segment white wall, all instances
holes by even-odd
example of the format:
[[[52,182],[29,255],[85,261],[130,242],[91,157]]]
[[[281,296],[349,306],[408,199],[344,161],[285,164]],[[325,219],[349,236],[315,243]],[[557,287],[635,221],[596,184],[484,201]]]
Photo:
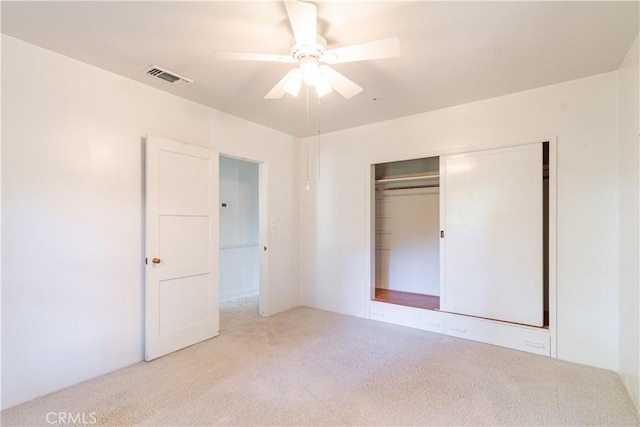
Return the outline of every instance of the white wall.
[[[377,272],[376,287],[436,296],[440,294],[439,271],[440,266],[439,243],[439,193],[437,189],[426,188],[422,189],[384,191],[380,196],[386,203],[378,203],[377,231],[387,232],[390,234],[377,234],[376,238],[380,240],[376,251],[377,255],[376,266]]]
[[[220,273],[219,282],[220,302],[237,297],[257,293],[259,289],[259,186],[259,164],[221,156],[220,163]],[[226,206],[222,207],[223,202]]]
[[[301,177],[305,174],[305,154],[309,152],[311,177],[315,178],[319,169],[320,181],[312,180],[310,192],[300,185],[301,207],[301,272],[302,296],[305,305],[367,318],[370,280],[370,191],[369,172],[371,163],[424,157],[551,134],[558,135],[558,285],[557,352],[561,359],[617,370],[618,250],[618,120],[617,72],[605,74],[459,106],[322,135],[318,144],[318,137],[302,140],[307,149],[301,150]]]
[[[270,305],[272,314],[298,305],[297,241],[291,237],[297,235],[297,144],[294,138],[185,100],[7,36],[2,36],[2,292],[2,404],[4,408],[142,360],[143,354],[143,135],[153,134],[267,162],[269,172],[270,214],[279,221],[270,231]]]
[[[628,390],[637,407],[640,409],[640,276],[639,267],[640,253],[639,249],[640,239],[639,227],[640,213],[639,205],[640,187],[639,183],[640,173],[640,151],[638,147],[640,128],[639,124],[640,110],[639,106],[640,92],[639,42],[637,37],[619,71],[620,156],[620,242],[619,251],[620,255],[619,300],[619,371]]]

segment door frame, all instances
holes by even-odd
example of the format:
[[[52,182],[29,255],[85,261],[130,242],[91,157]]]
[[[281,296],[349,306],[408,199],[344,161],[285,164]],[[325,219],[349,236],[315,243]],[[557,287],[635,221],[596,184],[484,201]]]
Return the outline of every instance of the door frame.
[[[226,153],[219,150],[219,158],[222,157],[230,158],[247,162],[257,164],[259,169],[258,178],[258,192],[259,222],[258,226],[259,242],[260,253],[259,262],[259,315],[267,318],[270,314],[269,281],[269,232],[270,228],[269,213],[269,167],[268,162],[264,161]],[[220,185],[220,180],[218,174],[218,192]]]

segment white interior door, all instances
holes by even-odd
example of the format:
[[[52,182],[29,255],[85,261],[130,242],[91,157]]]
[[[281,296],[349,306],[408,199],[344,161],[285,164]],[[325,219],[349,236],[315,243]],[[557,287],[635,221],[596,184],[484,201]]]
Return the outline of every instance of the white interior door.
[[[145,325],[145,360],[151,360],[218,335],[219,327],[218,284],[218,153],[212,150],[165,139],[149,136],[147,140],[146,159],[146,254]]]
[[[441,157],[440,174],[441,196],[441,226],[445,236],[441,240],[441,310],[537,326],[543,326],[543,207],[542,143],[468,153]]]

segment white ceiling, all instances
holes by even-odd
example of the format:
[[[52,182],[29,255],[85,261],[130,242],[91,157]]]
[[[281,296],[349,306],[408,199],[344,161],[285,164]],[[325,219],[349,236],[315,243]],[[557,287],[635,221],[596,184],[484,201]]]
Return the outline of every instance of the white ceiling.
[[[292,36],[283,2],[276,1],[76,2],[2,2],[2,32],[188,99],[298,137],[314,135],[488,98],[614,70],[618,68],[638,32],[639,2],[561,2],[555,1],[513,2],[353,1],[317,1],[319,24],[330,48],[395,36],[400,37],[402,57],[334,65],[336,69],[363,87],[364,91],[348,101],[333,92],[319,100],[312,91],[307,98],[303,90],[297,99],[287,95],[281,100],[263,100],[264,96],[293,64],[219,60],[212,53],[217,50],[287,54]],[[162,67],[194,80],[194,84],[179,88],[142,73],[150,64]]]

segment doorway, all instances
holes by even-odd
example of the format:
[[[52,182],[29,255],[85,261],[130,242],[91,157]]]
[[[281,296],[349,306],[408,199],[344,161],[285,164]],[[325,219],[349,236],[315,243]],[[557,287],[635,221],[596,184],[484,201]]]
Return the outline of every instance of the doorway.
[[[219,293],[221,306],[232,304],[236,301],[255,301],[256,312],[266,316],[267,310],[263,278],[264,278],[266,243],[263,232],[264,202],[263,187],[261,181],[265,179],[265,165],[255,162],[221,155],[219,161]]]

